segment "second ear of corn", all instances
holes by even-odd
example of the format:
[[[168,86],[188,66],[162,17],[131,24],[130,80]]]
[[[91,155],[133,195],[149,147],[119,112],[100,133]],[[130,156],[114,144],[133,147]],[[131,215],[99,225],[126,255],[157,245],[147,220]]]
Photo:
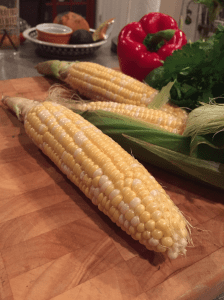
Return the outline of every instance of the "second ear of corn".
[[[186,118],[179,117],[174,114],[168,113],[164,111],[153,109],[149,109],[146,107],[142,107],[134,105],[129,104],[125,104],[113,102],[97,101],[93,102],[77,103],[72,104],[72,108],[83,111],[88,110],[96,111],[97,110],[102,110],[117,113],[122,115],[139,119],[148,123],[153,124],[163,129],[172,133],[179,134],[183,134],[186,126]]]
[[[186,253],[186,247],[190,238],[187,222],[161,186],[150,173],[133,157],[114,141],[82,117],[63,106],[50,102],[44,102],[33,107],[26,115],[24,124],[26,132],[34,142],[67,176],[91,201],[115,223],[135,239],[145,245],[147,249],[159,252],[166,252],[170,259],[176,259],[178,255]]]

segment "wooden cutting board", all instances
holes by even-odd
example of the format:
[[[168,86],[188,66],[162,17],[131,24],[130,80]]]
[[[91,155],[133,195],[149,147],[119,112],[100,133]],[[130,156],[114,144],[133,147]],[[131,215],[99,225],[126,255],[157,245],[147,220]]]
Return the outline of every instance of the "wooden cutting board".
[[[160,254],[151,252],[123,232],[96,208],[38,149],[25,134],[23,126],[5,107],[0,106],[0,251],[0,300],[68,300],[72,299],[127,300],[135,299],[139,300],[212,299],[224,290],[224,202],[223,191],[181,178],[151,166],[146,166],[152,174],[159,181],[176,204],[195,228],[191,231],[195,247],[188,247],[187,256],[171,261]],[[0,81],[0,90],[3,95],[17,95],[37,100],[44,100],[48,89],[53,82],[42,77]]]

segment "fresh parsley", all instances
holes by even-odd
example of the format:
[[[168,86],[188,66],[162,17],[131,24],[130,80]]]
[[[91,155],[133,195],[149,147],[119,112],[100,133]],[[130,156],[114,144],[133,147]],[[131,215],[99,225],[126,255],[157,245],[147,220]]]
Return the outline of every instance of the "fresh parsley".
[[[211,98],[223,97],[224,93],[224,26],[219,25],[215,34],[214,34],[206,41],[199,40],[193,43],[189,43],[182,47],[182,49],[174,51],[172,55],[166,58],[164,65],[156,69],[149,73],[145,80],[145,82],[155,89],[161,90],[163,86],[167,85],[170,82],[175,82],[170,91],[170,101],[179,106],[193,109],[199,105],[199,102],[203,102],[208,103]]]

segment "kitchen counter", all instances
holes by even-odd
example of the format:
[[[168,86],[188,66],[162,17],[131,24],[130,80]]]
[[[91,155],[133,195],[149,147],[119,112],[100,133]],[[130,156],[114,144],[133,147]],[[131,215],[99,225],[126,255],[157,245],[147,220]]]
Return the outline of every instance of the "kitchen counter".
[[[22,123],[4,107],[0,103],[0,167],[1,173],[0,192],[0,300],[67,300],[71,299],[112,300],[210,300],[224,292],[224,212],[223,191],[174,175],[147,164],[145,166],[164,188],[167,193],[184,214],[192,225],[192,238],[195,246],[187,248],[187,255],[171,261],[161,254],[149,251],[142,245],[135,241],[114,224],[85,197],[30,140],[25,133]],[[1,60],[0,79],[0,90],[3,95],[20,96],[38,100],[44,100],[50,87],[55,81],[38,75],[34,67],[37,63],[47,59],[36,56],[33,44],[27,43],[20,47],[20,54],[10,62],[9,58]],[[94,57],[88,59],[109,67],[118,68],[117,56],[110,51],[109,44],[100,49]]]
[[[24,41],[26,42],[22,45],[21,45],[17,54],[15,55],[10,55],[0,56],[0,80],[12,79],[19,78],[30,77],[39,75],[35,68],[34,68],[36,64],[43,61],[49,60],[52,58],[46,58],[39,56],[36,52],[36,46],[32,43],[28,41]],[[82,61],[93,61],[102,65],[113,68],[118,68],[119,66],[117,56],[114,52],[111,51],[111,42],[109,39],[108,42],[100,48],[91,56],[86,56],[82,58],[79,57],[78,60]],[[76,60],[76,58],[73,59]]]

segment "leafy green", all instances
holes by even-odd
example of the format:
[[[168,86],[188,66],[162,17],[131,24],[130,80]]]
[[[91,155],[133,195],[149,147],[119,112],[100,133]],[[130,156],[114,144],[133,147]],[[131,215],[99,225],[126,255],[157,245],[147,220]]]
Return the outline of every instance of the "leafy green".
[[[174,51],[172,55],[166,58],[164,65],[150,72],[145,79],[145,82],[156,89],[160,90],[170,82],[174,82],[174,84],[170,91],[170,101],[181,107],[186,107],[193,109],[199,105],[199,102],[209,103],[210,99],[223,96],[224,92],[224,86],[223,82],[224,74],[224,26],[220,25],[215,34],[206,41],[199,40],[193,43],[189,43],[182,47],[182,49]]]
[[[211,24],[217,17],[220,12],[224,6],[224,1],[222,0],[194,0],[195,3],[202,4],[206,6],[207,6],[209,14],[209,20]]]

